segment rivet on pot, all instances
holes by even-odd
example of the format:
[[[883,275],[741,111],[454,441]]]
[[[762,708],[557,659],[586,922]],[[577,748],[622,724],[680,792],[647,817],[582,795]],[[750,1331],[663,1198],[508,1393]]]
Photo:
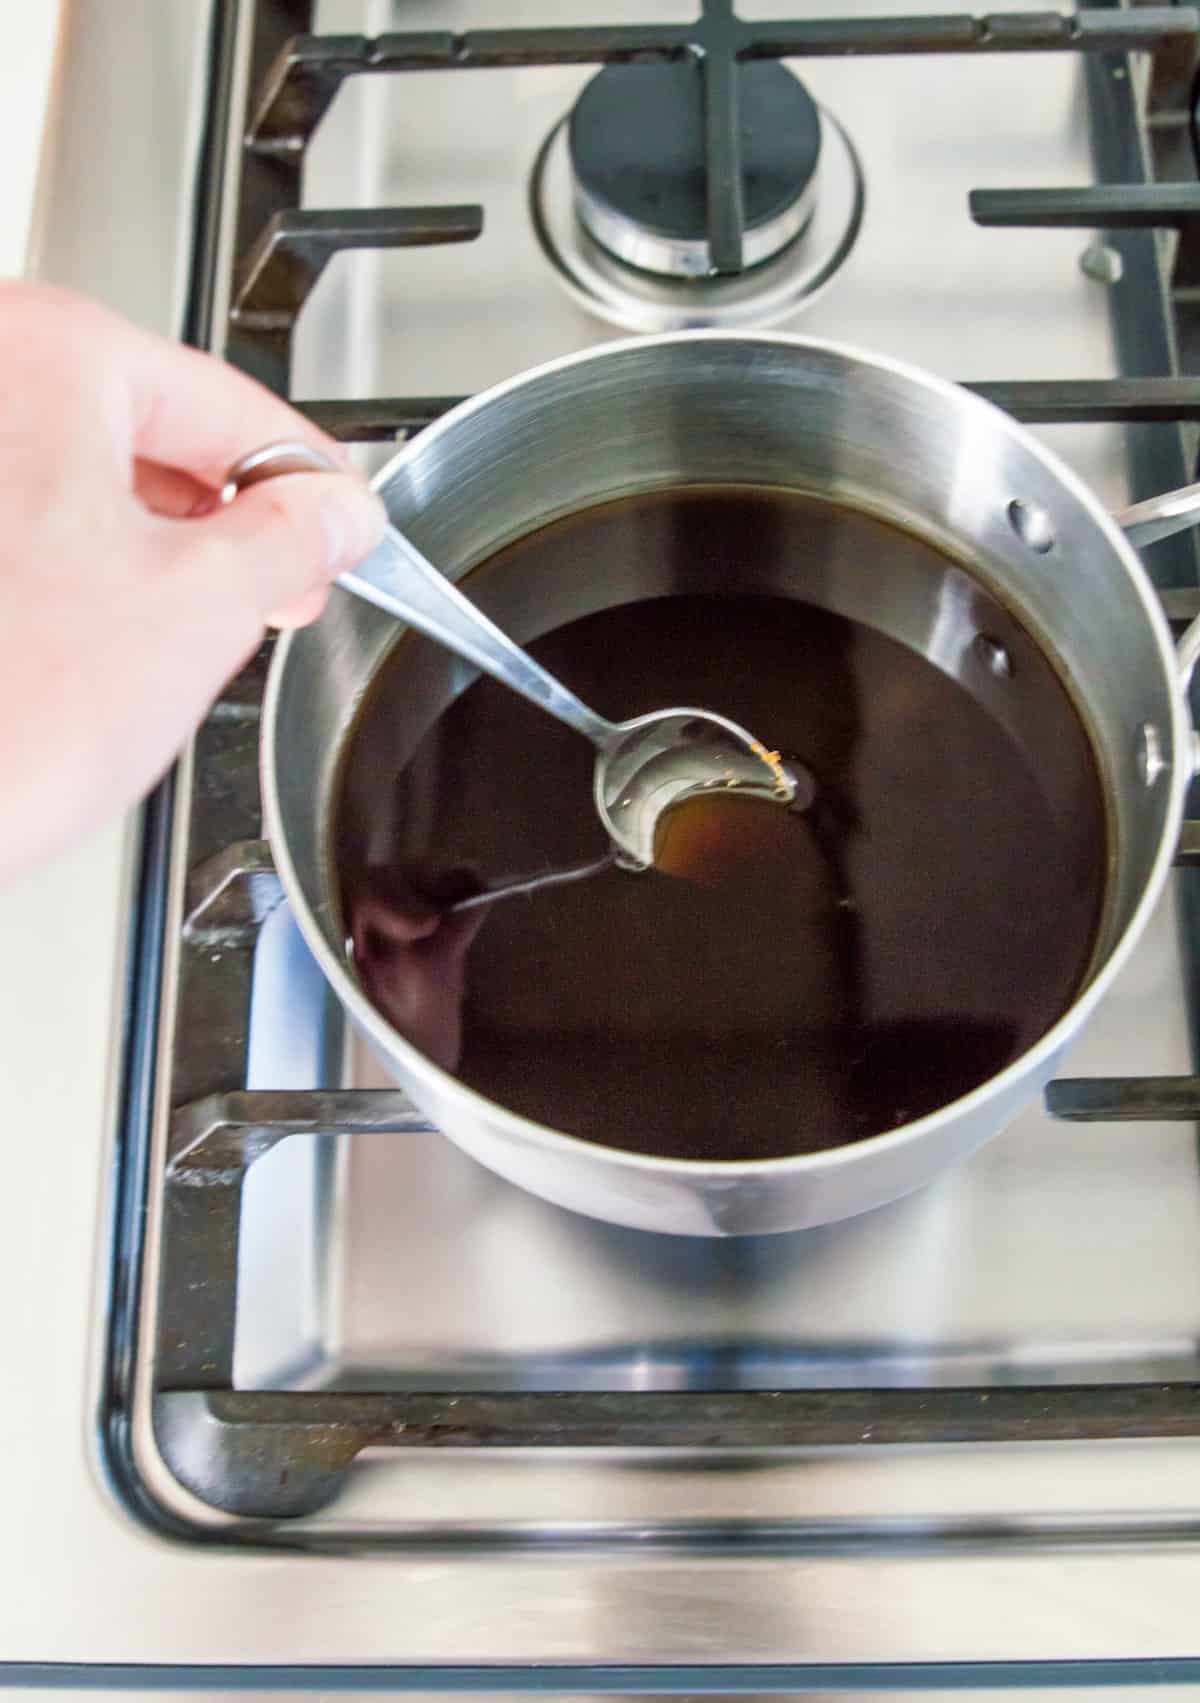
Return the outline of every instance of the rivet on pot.
[[[1041,508],[1014,498],[1007,506],[1007,515],[1014,532],[1027,547],[1039,554],[1047,553],[1053,548],[1055,540],[1049,515]]]
[[[1161,736],[1157,727],[1151,723],[1144,723],[1139,731],[1137,753],[1137,765],[1139,776],[1146,787],[1152,787],[1167,766],[1163,752]]]
[[[973,642],[973,647],[979,659],[992,675],[999,679],[1011,679],[1014,669],[1010,652],[1002,642],[985,633],[978,633]]]

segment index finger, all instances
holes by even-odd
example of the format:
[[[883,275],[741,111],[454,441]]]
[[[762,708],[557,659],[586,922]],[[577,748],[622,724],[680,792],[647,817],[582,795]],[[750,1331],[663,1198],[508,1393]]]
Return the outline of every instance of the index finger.
[[[345,470],[354,470],[346,450],[268,389],[217,358],[129,326],[124,375],[131,406],[132,452],[135,456],[187,472],[204,483],[218,488],[232,462],[274,440],[300,440],[323,452]]]

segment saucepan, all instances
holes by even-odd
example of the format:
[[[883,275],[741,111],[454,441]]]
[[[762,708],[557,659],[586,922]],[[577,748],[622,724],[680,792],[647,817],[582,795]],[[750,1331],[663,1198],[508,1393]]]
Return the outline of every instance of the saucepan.
[[[729,1235],[795,1230],[863,1212],[917,1188],[1001,1130],[1041,1089],[1128,957],[1158,898],[1171,863],[1197,751],[1185,694],[1200,644],[1195,625],[1177,650],[1135,546],[1188,524],[1200,511],[1197,490],[1173,494],[1113,518],[1070,470],[1012,419],[968,391],[895,361],[790,336],[694,332],[612,344],[535,369],[454,409],[402,450],[376,479],[393,522],[454,580],[545,523],[622,496],[689,485],[777,487],[813,494],[894,523],[944,553],[957,593],[953,612],[940,592],[880,583],[869,600],[834,573],[815,586],[800,566],[763,565],[771,583],[743,588],[805,598],[870,622],[946,668],[959,667],[973,633],[964,573],[1009,611],[1054,664],[1090,737],[1109,807],[1107,891],[1093,958],[1074,1002],[1042,1038],[998,1074],[951,1104],[885,1134],[791,1157],[721,1162],[658,1158],[584,1140],[529,1120],[480,1095],[399,1033],[368,998],[347,952],[332,855],[341,760],[364,694],[405,630],[366,603],[336,592],[318,623],[280,639],[269,674],[262,738],[263,805],[277,869],[299,926],[338,999],[419,1109],[451,1140],[503,1177],[563,1207],[625,1225],[680,1234]],[[686,567],[614,564],[601,576],[561,574],[552,584],[488,581],[486,611],[522,643],[597,609],[686,589]],[[416,667],[394,731],[398,767],[474,674],[444,656],[439,667]],[[1015,730],[1028,743],[1038,740],[1037,722]]]

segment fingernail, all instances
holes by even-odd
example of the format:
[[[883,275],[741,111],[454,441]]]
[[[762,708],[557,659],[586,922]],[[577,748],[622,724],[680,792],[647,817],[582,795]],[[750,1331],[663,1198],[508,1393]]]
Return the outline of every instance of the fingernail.
[[[387,514],[381,499],[359,480],[344,476],[330,477],[321,510],[321,518],[325,536],[327,564],[332,574],[354,566],[370,553],[380,541],[387,524]]]

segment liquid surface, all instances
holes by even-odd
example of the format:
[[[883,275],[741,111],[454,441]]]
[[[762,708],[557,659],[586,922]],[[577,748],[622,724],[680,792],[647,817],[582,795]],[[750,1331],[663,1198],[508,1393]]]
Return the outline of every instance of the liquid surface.
[[[816,796],[802,815],[733,794],[687,802],[664,821],[657,869],[638,875],[611,868],[583,881],[451,916],[445,904],[503,876],[583,862],[605,848],[591,801],[592,750],[586,742],[488,679],[462,693],[402,764],[396,749],[415,692],[452,676],[424,639],[405,638],[379,673],[347,748],[334,850],[346,927],[365,989],[396,1027],[437,1062],[501,1105],[587,1140],[650,1154],[712,1161],[765,1158],[829,1148],[903,1125],[962,1096],[1032,1045],[1068,1007],[1090,958],[1102,900],[1106,814],[1090,747],[1068,698],[1037,646],[958,569],[908,534],[798,497],[732,490],[667,494],[597,509],[520,541],[472,576],[468,589],[503,617],[512,587],[562,587],[573,574],[594,602],[622,593],[605,571],[701,587],[570,619],[529,647],[588,703],[615,719],[688,702],[729,714],[813,775]],[[959,679],[868,624],[791,597],[713,588],[780,582],[841,584],[847,574],[928,598]],[[1011,674],[995,670],[994,633],[1002,635]]]

